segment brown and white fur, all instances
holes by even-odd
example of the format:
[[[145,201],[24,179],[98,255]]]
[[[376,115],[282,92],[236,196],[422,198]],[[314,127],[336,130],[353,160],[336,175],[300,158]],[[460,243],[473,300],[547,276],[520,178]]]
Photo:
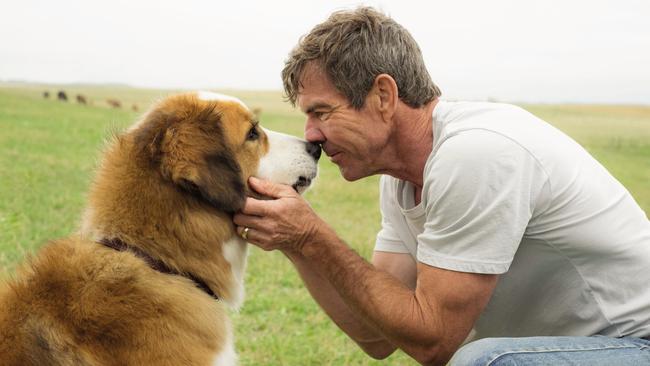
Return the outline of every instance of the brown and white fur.
[[[239,100],[213,93],[201,92],[172,96],[155,105],[139,122],[112,141],[105,152],[90,190],[88,204],[79,233],[49,243],[19,269],[15,277],[0,286],[0,365],[236,365],[231,327],[226,308],[238,309],[244,298],[243,281],[248,245],[236,234],[231,215],[241,208],[249,193],[246,182],[251,175],[291,185],[301,193],[315,177],[319,148],[296,138],[261,129],[253,113]],[[220,298],[216,301],[186,276],[162,273],[153,269],[132,251],[118,251],[99,244],[102,239],[118,239],[160,261],[173,270],[202,280]]]

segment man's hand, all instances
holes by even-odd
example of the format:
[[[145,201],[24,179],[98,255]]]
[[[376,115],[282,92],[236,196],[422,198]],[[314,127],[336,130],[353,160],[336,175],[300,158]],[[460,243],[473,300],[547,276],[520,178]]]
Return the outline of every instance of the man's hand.
[[[249,181],[250,187],[257,192],[273,200],[260,200],[248,197],[242,211],[236,214],[233,220],[237,226],[237,232],[241,235],[245,228],[249,228],[246,240],[265,250],[276,250],[302,252],[303,248],[314,238],[318,230],[328,227],[326,223],[318,217],[305,200],[290,186],[272,183],[272,182],[251,177]]]

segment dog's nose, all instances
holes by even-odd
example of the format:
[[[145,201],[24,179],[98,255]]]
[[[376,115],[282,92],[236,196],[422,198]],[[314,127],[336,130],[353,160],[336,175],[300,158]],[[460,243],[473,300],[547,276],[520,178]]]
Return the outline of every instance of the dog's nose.
[[[306,146],[306,150],[310,156],[311,155],[317,162],[320,157],[321,155],[321,148],[319,144],[315,144],[307,141]]]

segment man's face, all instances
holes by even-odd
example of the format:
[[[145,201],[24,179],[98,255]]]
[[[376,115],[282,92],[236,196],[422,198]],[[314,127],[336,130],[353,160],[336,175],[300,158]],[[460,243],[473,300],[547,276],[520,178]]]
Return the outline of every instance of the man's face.
[[[305,139],[311,142],[322,144],[323,150],[334,164],[338,165],[342,175],[347,181],[353,181],[379,172],[382,167],[377,163],[388,136],[385,123],[382,123],[373,103],[369,103],[368,98],[363,108],[359,110],[354,109],[349,103],[346,97],[339,92],[331,82],[322,69],[315,62],[306,65],[301,78],[300,88],[297,101],[299,107],[307,117],[305,128]]]

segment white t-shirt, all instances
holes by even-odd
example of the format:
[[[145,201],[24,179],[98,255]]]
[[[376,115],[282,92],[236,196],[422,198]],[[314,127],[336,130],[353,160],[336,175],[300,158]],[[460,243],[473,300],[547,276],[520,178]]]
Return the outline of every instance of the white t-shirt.
[[[434,146],[425,166],[421,203],[415,206],[413,185],[387,175],[380,179],[380,205],[382,213],[382,228],[377,237],[375,250],[411,254],[417,261],[440,268],[463,272],[501,274],[498,284],[489,303],[475,325],[476,337],[564,335],[650,336],[650,221],[626,189],[577,143],[563,133],[519,107],[495,103],[441,102],[434,109]]]

